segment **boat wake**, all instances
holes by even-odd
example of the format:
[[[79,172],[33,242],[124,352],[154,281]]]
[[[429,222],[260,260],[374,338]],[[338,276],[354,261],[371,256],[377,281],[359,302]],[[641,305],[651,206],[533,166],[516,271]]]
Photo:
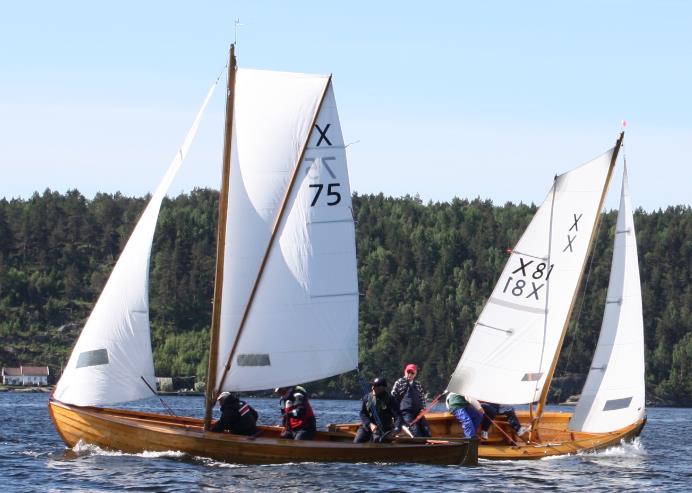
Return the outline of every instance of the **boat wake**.
[[[588,455],[594,456],[613,457],[628,457],[645,456],[647,452],[642,443],[639,437],[638,437],[631,441],[627,441],[623,440],[619,445],[602,450],[589,453]]]
[[[75,453],[77,457],[90,456],[101,456],[124,457],[126,456],[148,458],[171,458],[178,459],[187,457],[187,454],[181,451],[163,451],[159,452],[153,451],[146,451],[139,453],[130,453],[114,450],[105,450],[96,445],[86,443],[82,440],[79,440],[77,444],[71,449],[73,453]]]
[[[628,441],[622,440],[618,445],[599,450],[584,451],[580,451],[573,454],[568,454],[549,456],[539,459],[542,461],[558,461],[576,457],[591,458],[616,458],[620,457],[624,458],[641,457],[645,456],[647,452],[642,443],[639,436],[632,441]]]

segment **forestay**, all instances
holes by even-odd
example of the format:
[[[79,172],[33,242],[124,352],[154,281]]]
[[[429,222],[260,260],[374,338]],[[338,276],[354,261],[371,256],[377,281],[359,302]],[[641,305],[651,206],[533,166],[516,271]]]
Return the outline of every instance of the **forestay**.
[[[57,400],[74,405],[108,405],[136,400],[151,396],[151,391],[143,381],[142,376],[151,387],[156,388],[150,335],[148,289],[150,255],[154,232],[161,204],[186,155],[195,136],[201,119],[216,86],[215,82],[207,95],[188,133],[138,222],[115,266],[78,340],[55,390],[54,396]]]
[[[571,171],[556,177],[552,188],[514,249],[494,289],[474,327],[468,343],[448,386],[448,390],[486,401],[510,404],[522,404],[534,402],[538,400],[554,356],[559,349],[561,335],[589,248],[591,237],[608,177],[614,149]]]
[[[354,369],[357,365],[357,328],[358,298],[355,251],[355,236],[344,144],[330,78],[326,76],[239,69],[236,77],[232,151],[217,380],[225,382],[220,390],[234,391],[263,389],[315,380]],[[260,268],[283,199],[296,166],[297,176],[278,226],[276,237],[261,275]],[[255,281],[257,286],[227,377],[222,377]],[[298,162],[305,146],[303,160]]]
[[[645,408],[643,318],[637,247],[626,169],[624,170],[620,206],[617,221],[611,271],[601,331],[591,367],[579,401],[569,425],[571,430],[589,432],[607,432],[614,431],[636,422],[644,416]]]

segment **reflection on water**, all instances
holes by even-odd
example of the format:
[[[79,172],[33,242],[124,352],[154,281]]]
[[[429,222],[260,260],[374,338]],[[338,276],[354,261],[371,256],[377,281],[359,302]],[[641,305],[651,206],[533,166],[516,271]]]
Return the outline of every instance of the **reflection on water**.
[[[177,451],[128,454],[81,443],[67,450],[54,429],[47,412],[47,395],[0,393],[0,419],[4,424],[0,437],[1,476],[4,491],[165,491],[169,492],[286,490],[293,491],[451,491],[475,490],[524,491],[540,488],[564,491],[648,491],[652,490],[687,491],[692,477],[692,446],[688,438],[692,433],[692,409],[649,409],[649,419],[641,438],[603,451],[542,459],[538,461],[482,461],[479,468],[406,464],[347,464],[313,463],[271,465],[243,465],[222,463],[206,458],[192,457]],[[356,401],[316,400],[313,404],[323,429],[329,422],[356,421],[360,403]],[[201,417],[204,408],[200,397],[165,397],[176,414]],[[261,424],[279,424],[277,402],[271,399],[251,399],[253,406],[259,411]],[[161,405],[156,398],[126,406],[161,413]],[[676,429],[675,438],[671,437],[670,429]]]

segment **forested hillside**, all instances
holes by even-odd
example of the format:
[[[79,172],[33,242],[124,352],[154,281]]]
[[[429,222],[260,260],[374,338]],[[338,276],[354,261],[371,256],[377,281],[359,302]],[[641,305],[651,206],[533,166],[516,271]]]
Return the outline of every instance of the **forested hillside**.
[[[421,380],[432,393],[443,390],[474,324],[507,258],[507,250],[513,247],[536,207],[510,203],[500,206],[482,200],[424,204],[415,197],[354,196],[360,289],[360,349],[361,373],[366,379],[380,373],[391,379],[399,376],[406,361],[419,363]],[[48,191],[27,200],[0,200],[0,366],[48,364],[57,375],[147,200],[100,193],[90,201],[74,190],[64,194]],[[156,234],[151,265],[150,305],[157,375],[166,376],[197,376],[202,380],[206,372],[207,332],[210,318],[218,193],[210,190],[197,190],[164,201]],[[692,211],[689,205],[650,212],[636,211],[635,220],[638,238],[644,309],[648,400],[692,406]],[[586,287],[582,286],[559,365],[553,399],[562,399],[576,390],[589,366],[600,325],[609,273],[615,210],[603,216]],[[311,390],[330,395],[359,394],[358,377],[353,373],[309,385]]]

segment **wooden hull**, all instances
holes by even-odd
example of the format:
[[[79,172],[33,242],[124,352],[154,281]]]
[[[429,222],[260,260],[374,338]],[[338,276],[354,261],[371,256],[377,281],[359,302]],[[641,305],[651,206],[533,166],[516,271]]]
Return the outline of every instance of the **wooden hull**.
[[[479,458],[499,460],[539,459],[544,457],[571,454],[602,449],[618,445],[623,440],[630,440],[639,435],[646,421],[643,419],[629,426],[613,432],[603,433],[592,433],[572,432],[567,429],[571,413],[553,412],[545,412],[531,444],[518,440],[516,447],[502,433],[491,427],[488,439],[481,441],[478,450]],[[456,419],[448,413],[430,413],[426,416],[434,438],[444,440],[462,439],[463,435]],[[329,425],[329,431],[354,434],[358,427],[358,423]],[[516,439],[511,428],[503,418],[498,417],[496,421],[512,439]],[[518,411],[517,416],[521,423],[529,423],[528,411]]]
[[[72,406],[52,399],[49,403],[49,411],[57,431],[68,446],[73,448],[80,440],[107,449],[113,449],[131,453],[140,453],[146,451],[181,451],[193,456],[207,457],[226,462],[251,464],[297,462],[408,462],[453,465],[477,465],[478,440],[466,440],[462,442],[406,440],[402,443],[364,444],[352,444],[352,434],[336,432],[319,432],[313,441],[293,441],[279,438],[280,427],[262,427],[258,437],[249,437],[223,433],[203,432],[201,419],[170,416],[117,409]]]

